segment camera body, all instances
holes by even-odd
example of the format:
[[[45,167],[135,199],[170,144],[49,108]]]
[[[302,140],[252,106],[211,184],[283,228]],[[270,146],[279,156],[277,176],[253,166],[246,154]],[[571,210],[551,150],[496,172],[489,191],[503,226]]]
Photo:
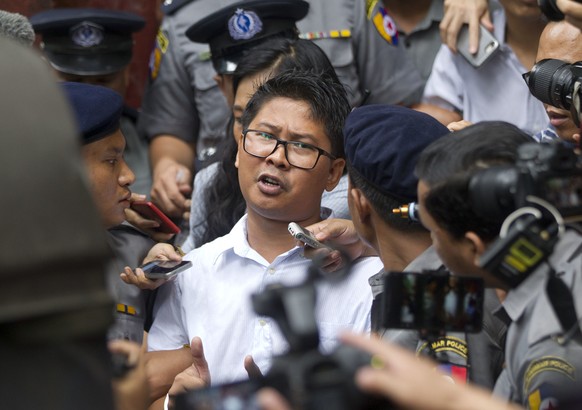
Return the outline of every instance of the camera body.
[[[544,103],[557,107],[569,110],[576,125],[580,128],[580,117],[581,111],[580,100],[580,96],[582,81],[582,62],[577,62],[570,64],[561,60],[553,59],[543,59],[535,64],[531,71],[525,74],[524,78],[530,90],[531,94]]]
[[[582,216],[582,162],[581,157],[561,143],[549,144],[527,143],[518,148],[518,159],[515,166],[501,166],[488,168],[474,175],[469,182],[469,195],[473,210],[481,217],[494,221],[505,221],[499,239],[489,247],[480,260],[480,265],[512,287],[516,287],[541,263],[551,254],[559,238],[560,227],[565,219],[576,220]]]

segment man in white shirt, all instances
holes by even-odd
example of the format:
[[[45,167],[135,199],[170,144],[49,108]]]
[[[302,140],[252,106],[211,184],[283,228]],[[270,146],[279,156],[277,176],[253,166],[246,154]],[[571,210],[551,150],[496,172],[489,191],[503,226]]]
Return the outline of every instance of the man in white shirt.
[[[295,222],[302,226],[314,224],[330,214],[320,207],[322,191],[333,189],[341,177],[344,165],[342,128],[350,107],[344,90],[340,83],[318,73],[287,72],[269,80],[259,88],[249,102],[242,118],[243,129],[236,161],[241,189],[247,203],[247,213],[227,235],[190,252],[184,259],[192,261],[193,267],[180,275],[173,284],[163,287],[158,297],[155,319],[148,338],[149,351],[178,349],[196,337],[201,338],[212,382],[216,384],[239,380],[247,377],[242,363],[251,354],[260,371],[267,372],[273,355],[285,353],[287,344],[273,320],[253,313],[250,296],[275,283],[287,285],[299,284],[304,280],[310,261],[303,256],[303,249],[287,231],[288,223]],[[373,257],[358,261],[345,281],[331,283],[324,281],[318,282],[316,316],[323,351],[330,351],[337,345],[339,332],[347,328],[360,333],[370,331],[370,311],[372,298],[367,279],[381,268],[380,259]],[[193,345],[202,355],[200,342],[196,339]]]

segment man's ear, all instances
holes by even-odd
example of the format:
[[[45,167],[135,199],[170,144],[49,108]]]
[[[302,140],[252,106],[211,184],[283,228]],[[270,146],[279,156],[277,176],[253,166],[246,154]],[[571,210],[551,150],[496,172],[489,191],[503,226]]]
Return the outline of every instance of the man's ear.
[[[223,74],[217,74],[213,77],[218,87],[227,100],[228,106],[231,107],[234,103],[234,94],[232,81],[230,75],[227,79],[227,76]]]
[[[329,192],[333,190],[337,185],[339,181],[342,176],[345,165],[345,160],[341,158],[333,160],[329,172],[326,183],[325,190]]]
[[[486,245],[480,237],[474,232],[470,231],[465,233],[465,238],[470,244],[474,257],[474,261],[477,266],[479,262],[479,259],[486,249]]]
[[[371,211],[371,205],[367,198],[363,195],[362,191],[358,188],[350,187],[348,193],[351,197],[353,208],[355,215],[352,215],[352,219],[356,219],[362,224],[366,223],[370,219]]]

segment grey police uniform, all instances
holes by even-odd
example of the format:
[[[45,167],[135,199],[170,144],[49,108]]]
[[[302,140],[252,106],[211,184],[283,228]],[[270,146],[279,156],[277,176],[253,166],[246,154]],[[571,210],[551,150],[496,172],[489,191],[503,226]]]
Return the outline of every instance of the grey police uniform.
[[[143,340],[144,325],[146,318],[146,294],[136,286],[127,284],[121,281],[119,276],[125,266],[135,267],[140,265],[149,251],[156,243],[148,236],[142,233],[129,224],[124,223],[108,230],[108,240],[115,257],[109,264],[107,272],[107,284],[116,303],[113,323],[108,332],[108,339],[122,339],[131,340],[141,344]]]
[[[208,45],[190,42],[184,34],[187,28],[210,13],[231,4],[235,1],[195,0],[182,2],[169,10],[161,26],[156,46],[151,59],[151,79],[143,99],[139,130],[150,139],[161,134],[174,135],[185,141],[196,142],[198,158],[203,159],[212,152],[217,140],[225,135],[225,123],[230,113],[226,101],[213,80],[215,73],[208,55]],[[312,38],[327,54],[342,81],[349,91],[351,104],[356,105],[361,103],[366,89],[371,92],[367,103],[412,103],[417,101],[422,91],[422,79],[402,47],[393,45],[388,41],[382,12],[377,1],[366,2],[357,0],[335,1],[311,0],[308,16],[297,24],[303,38]]]
[[[139,135],[137,128],[137,122],[139,115],[137,111],[130,107],[125,106],[120,121],[120,128],[126,140],[126,147],[124,153],[124,158],[128,165],[135,175],[135,181],[131,188],[133,192],[149,196],[152,184],[152,179],[149,155],[149,144],[147,140]]]
[[[516,288],[510,291],[503,303],[499,315],[504,316],[510,321],[505,349],[506,353],[506,367],[496,384],[494,393],[525,406],[529,409],[546,409],[555,408],[560,397],[571,392],[578,374],[578,369],[582,368],[582,345],[579,339],[566,340],[563,330],[546,291],[550,268],[545,264],[536,269],[529,277]],[[572,231],[568,231],[555,247],[555,252],[549,259],[549,263],[554,269],[558,276],[567,286],[572,294],[578,317],[582,309],[582,234]]]
[[[502,341],[505,335],[506,328],[503,322],[492,316],[493,310],[499,306],[499,300],[492,289],[485,292],[483,330],[476,334],[471,334],[459,332],[450,332],[432,341],[423,340],[415,330],[383,329],[376,324],[376,330],[381,334],[383,339],[390,341],[415,352],[419,355],[437,356],[440,362],[439,368],[453,378],[467,380],[475,384],[491,389],[501,370],[503,363]],[[432,245],[406,267],[404,271],[413,272],[420,272],[424,270],[436,270],[442,267],[442,263]],[[374,297],[373,310],[379,309],[377,305],[383,299],[379,296],[383,291],[383,283],[384,271],[370,278],[370,283]]]

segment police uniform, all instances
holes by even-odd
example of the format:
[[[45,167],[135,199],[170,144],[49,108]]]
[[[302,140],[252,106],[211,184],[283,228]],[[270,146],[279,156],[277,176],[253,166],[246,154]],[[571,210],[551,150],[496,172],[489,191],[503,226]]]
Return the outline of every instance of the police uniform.
[[[516,288],[509,291],[498,315],[507,319],[509,323],[506,345],[506,366],[495,387],[494,393],[534,410],[556,408],[560,398],[569,395],[576,386],[575,382],[579,377],[579,371],[582,367],[582,346],[579,335],[569,339],[546,292],[546,285],[550,276],[550,265],[555,271],[559,279],[565,283],[572,295],[578,318],[582,309],[582,236],[579,232],[567,230],[555,247],[555,253],[549,257],[549,264],[544,264],[539,267]]]
[[[384,329],[376,312],[380,310],[383,299],[381,295],[384,289],[384,272],[380,272],[369,279],[374,297],[372,315],[376,317],[375,330],[381,334],[383,339],[395,343],[420,355],[438,358],[440,370],[457,382],[464,383],[468,381],[489,389],[493,388],[495,382],[501,371],[503,363],[503,341],[505,337],[506,327],[502,321],[492,316],[492,312],[500,305],[494,290],[488,288],[485,292],[483,311],[484,315],[483,328],[480,333],[474,334],[459,332],[449,332],[432,340],[428,340],[421,338],[418,331],[399,329]],[[443,268],[442,262],[432,246],[405,268],[406,272],[434,271]]]
[[[212,153],[217,141],[225,136],[225,122],[231,112],[213,79],[215,72],[210,61],[208,45],[191,42],[184,34],[189,27],[210,13],[233,3],[233,1],[195,0],[178,2],[166,1],[168,9],[158,36],[157,45],[152,55],[150,70],[151,79],[144,97],[139,128],[150,139],[161,134],[174,135],[183,140],[196,143],[198,158],[203,159]],[[340,78],[348,90],[352,105],[358,105],[364,102],[411,103],[418,100],[423,81],[401,46],[393,44],[391,35],[393,27],[385,17],[385,12],[377,1],[333,1],[311,0],[309,12],[305,18],[297,23],[301,37],[313,39],[327,54]]]
[[[145,20],[134,13],[110,10],[85,8],[60,8],[43,11],[29,18],[36,32],[42,35],[42,49],[52,67],[57,71],[65,75],[78,76],[104,76],[117,73],[127,67],[132,57],[133,43],[132,34],[144,28]],[[131,188],[136,192],[149,195],[152,182],[147,139],[140,137],[137,131],[138,111],[125,105],[121,120],[121,129],[126,141],[125,160],[136,176],[136,181]]]
[[[110,328],[107,336],[111,339],[126,339],[141,343],[143,338],[143,333],[146,313],[144,296],[140,289],[134,286],[123,283],[119,276],[125,266],[139,266],[155,242],[147,236],[128,224],[124,224],[108,230],[108,238],[109,244],[115,257],[110,263],[107,269],[107,283],[110,293],[115,301],[114,316],[114,323]],[[69,100],[79,127],[83,145],[87,145],[110,136],[119,129],[123,105],[121,96],[112,90],[104,87],[72,82],[62,82],[61,86]]]

